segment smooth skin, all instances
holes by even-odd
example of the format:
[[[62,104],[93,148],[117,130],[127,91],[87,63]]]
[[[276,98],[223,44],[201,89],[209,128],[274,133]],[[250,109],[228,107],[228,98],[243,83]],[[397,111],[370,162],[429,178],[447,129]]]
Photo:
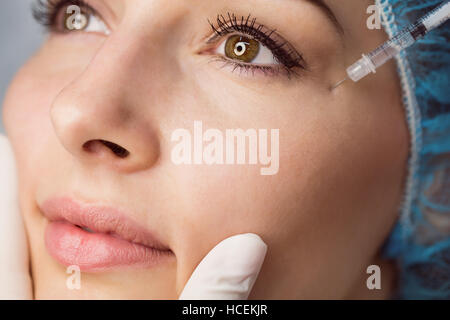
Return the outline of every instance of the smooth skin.
[[[177,298],[199,262],[220,241],[234,234],[251,232],[260,235],[269,248],[265,261],[250,297],[257,299],[366,298],[388,298],[395,283],[395,269],[391,262],[381,260],[379,250],[397,220],[407,166],[409,136],[401,100],[401,92],[394,64],[387,65],[374,75],[356,84],[348,82],[332,92],[330,87],[344,77],[344,68],[388,38],[383,30],[368,30],[366,9],[373,1],[326,1],[345,31],[342,35],[319,7],[303,0],[216,0],[172,0],[169,7],[166,0],[92,0],[92,5],[100,12],[111,31],[110,35],[78,32],[50,36],[40,49],[20,70],[9,88],[3,109],[5,126],[16,156],[19,173],[20,208],[24,218],[30,249],[35,298],[41,299],[127,298],[148,299]],[[57,195],[70,196],[83,201],[125,208],[139,224],[153,229],[173,251],[174,259],[158,268],[134,269],[83,275],[83,290],[67,290],[65,268],[49,256],[44,244],[44,231],[48,222],[38,207],[46,198]],[[229,11],[245,18],[250,13],[261,23],[275,30],[304,56],[309,69],[294,77],[238,71],[215,60],[205,41],[212,32],[207,20]],[[202,121],[204,128],[231,129],[280,129],[280,169],[276,175],[262,176],[257,165],[174,165],[170,157],[172,148],[171,133],[178,128],[192,129],[195,120]],[[102,145],[87,151],[82,145],[96,139],[111,141],[128,150],[131,155],[123,160]],[[381,265],[382,290],[367,290],[367,267],[373,264]]]

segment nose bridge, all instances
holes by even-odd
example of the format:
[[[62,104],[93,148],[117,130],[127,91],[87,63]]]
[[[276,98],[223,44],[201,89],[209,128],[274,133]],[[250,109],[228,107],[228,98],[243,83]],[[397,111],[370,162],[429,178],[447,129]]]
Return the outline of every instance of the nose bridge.
[[[129,12],[120,25],[105,41],[82,72],[70,85],[81,92],[96,91],[98,97],[133,100],[143,92],[147,92],[147,103],[152,103],[150,98],[155,97],[154,93],[161,93],[167,82],[173,83],[176,79],[176,75],[179,70],[175,52],[177,49],[172,41],[168,41],[185,11],[179,8],[172,10],[168,5],[161,5],[165,1],[155,0],[145,4],[141,10],[134,8]],[[135,104],[126,105],[127,112],[122,106],[122,114],[130,114],[130,108],[134,107],[135,111],[139,111],[140,107]],[[161,10],[172,11],[161,14]],[[110,109],[113,105],[103,106]]]
[[[126,14],[120,24],[108,38],[92,60],[89,67],[93,73],[100,72],[108,74],[111,82],[120,77],[124,80],[146,79],[147,83],[152,83],[152,75],[166,75],[168,70],[165,66],[169,65],[173,68],[175,45],[171,39],[178,38],[177,32],[183,31],[179,30],[186,12],[190,10],[186,3],[191,1],[181,0],[171,0],[172,5],[168,6],[166,0],[151,0],[143,2],[138,6],[129,5]]]
[[[126,90],[131,94],[130,89],[135,88],[139,81],[136,80],[145,78],[148,84],[151,80],[149,70],[153,67],[157,67],[157,65],[151,67],[147,58],[146,60],[142,41],[134,41],[121,32],[113,35],[109,37],[91,60],[80,76],[75,80],[76,84],[81,84],[80,87],[93,86],[98,91],[108,92],[117,96],[124,95]]]
[[[193,10],[188,5],[193,0],[171,0],[171,5],[167,5],[167,0],[151,0],[143,2],[139,2],[139,6],[129,5],[120,23],[95,54],[83,72],[73,83],[77,84],[81,83],[81,87],[90,87],[100,91],[109,92],[110,95],[127,95],[129,99],[143,91],[160,92],[160,88],[164,86],[167,81],[173,82],[176,77],[176,73],[180,71],[176,57],[178,46],[177,40],[183,33],[182,26],[184,22],[183,18],[189,10]]]

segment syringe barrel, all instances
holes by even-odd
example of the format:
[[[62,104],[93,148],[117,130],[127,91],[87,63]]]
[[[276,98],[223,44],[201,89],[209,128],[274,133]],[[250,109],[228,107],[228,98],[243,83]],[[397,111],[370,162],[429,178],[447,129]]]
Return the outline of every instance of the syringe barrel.
[[[450,18],[450,1],[448,1],[443,3],[427,14],[420,20],[428,31],[430,31],[438,27],[445,22]]]
[[[404,49],[410,46],[414,43],[414,39],[409,32],[403,32],[368,54],[368,57],[372,62],[376,69],[377,69],[395,56]]]

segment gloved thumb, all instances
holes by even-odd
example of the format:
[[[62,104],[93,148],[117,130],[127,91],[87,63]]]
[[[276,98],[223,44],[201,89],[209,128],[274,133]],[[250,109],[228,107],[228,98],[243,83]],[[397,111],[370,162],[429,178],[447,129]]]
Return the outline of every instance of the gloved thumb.
[[[247,299],[250,293],[264,260],[267,250],[267,246],[257,234],[247,233],[229,237],[218,244],[207,254],[194,271],[179,298],[181,300],[242,300]]]

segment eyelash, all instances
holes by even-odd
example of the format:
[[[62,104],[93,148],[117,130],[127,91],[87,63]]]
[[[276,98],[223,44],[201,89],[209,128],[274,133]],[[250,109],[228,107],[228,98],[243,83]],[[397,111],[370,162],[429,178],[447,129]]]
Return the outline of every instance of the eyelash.
[[[85,13],[96,15],[96,11],[87,3],[83,0],[37,0],[33,6],[32,11],[34,19],[40,24],[52,32],[63,32],[58,25],[58,15],[60,14],[60,10],[67,6],[71,5],[75,5],[79,7]]]
[[[223,15],[217,15],[215,26],[208,18],[208,21],[215,35],[209,39],[207,43],[216,43],[218,39],[230,34],[237,33],[249,36],[268,48],[272,53],[276,59],[281,65],[289,78],[293,75],[299,76],[298,70],[306,70],[306,63],[302,55],[295,50],[289,43],[276,34],[276,30],[266,28],[265,26],[256,22],[256,18],[251,18],[250,14],[246,17],[242,16],[238,19],[235,14],[226,13],[226,17]],[[221,56],[216,56],[217,60],[225,62],[225,65],[230,65],[234,66],[233,71],[238,69],[242,71],[252,71],[253,73],[258,70],[271,75],[277,74],[280,69],[272,66],[254,65],[234,60]]]

